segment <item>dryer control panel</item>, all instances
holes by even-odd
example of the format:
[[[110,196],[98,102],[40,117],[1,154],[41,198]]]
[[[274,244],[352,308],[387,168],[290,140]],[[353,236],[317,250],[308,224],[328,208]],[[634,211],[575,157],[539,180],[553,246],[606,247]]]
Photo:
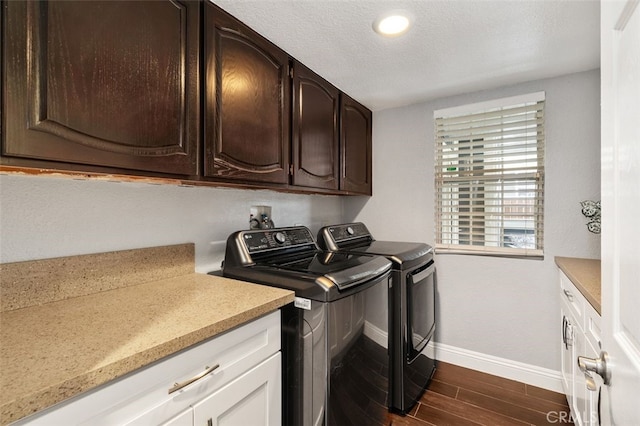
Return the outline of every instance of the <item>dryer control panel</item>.
[[[373,238],[366,227],[363,223],[350,223],[323,227],[318,234],[318,243],[321,248],[336,251],[344,248],[349,245],[367,243],[373,241]]]

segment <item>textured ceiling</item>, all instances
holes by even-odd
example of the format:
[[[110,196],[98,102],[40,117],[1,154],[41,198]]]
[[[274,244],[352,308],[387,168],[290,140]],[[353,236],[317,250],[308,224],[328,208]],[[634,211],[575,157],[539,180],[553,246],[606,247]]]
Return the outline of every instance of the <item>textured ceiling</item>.
[[[465,93],[598,68],[599,64],[599,2],[595,0],[349,0],[214,0],[215,3],[257,31],[342,90],[373,110],[377,110]],[[405,10],[412,16],[413,26],[406,34],[395,38],[384,38],[372,31],[372,23],[380,15],[391,10]]]

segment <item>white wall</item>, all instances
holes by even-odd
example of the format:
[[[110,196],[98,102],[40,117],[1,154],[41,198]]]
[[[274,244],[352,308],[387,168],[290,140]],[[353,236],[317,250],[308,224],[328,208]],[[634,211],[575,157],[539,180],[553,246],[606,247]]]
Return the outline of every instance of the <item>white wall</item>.
[[[112,182],[38,176],[1,175],[0,180],[0,262],[9,262],[192,242],[196,243],[196,271],[206,272],[220,268],[227,236],[234,231],[248,228],[250,206],[258,205],[272,205],[272,216],[277,226],[306,225],[315,233],[321,226],[342,221],[342,199],[336,196],[304,195],[280,193],[272,191],[240,190],[205,187],[187,187],[141,183]]]
[[[587,199],[597,200],[600,196],[600,89],[599,70],[585,72],[438,100],[431,102],[381,111],[374,113],[374,194],[372,198],[359,197],[345,200],[345,219],[365,222],[378,240],[420,241],[434,243],[434,149],[433,110],[538,91],[546,91],[546,159],[544,260],[524,260],[471,256],[437,255],[438,326],[435,341],[452,346],[554,370],[560,370],[559,337],[560,329],[558,287],[554,256],[600,258],[600,237],[586,231],[586,220],[580,212],[580,201]]]

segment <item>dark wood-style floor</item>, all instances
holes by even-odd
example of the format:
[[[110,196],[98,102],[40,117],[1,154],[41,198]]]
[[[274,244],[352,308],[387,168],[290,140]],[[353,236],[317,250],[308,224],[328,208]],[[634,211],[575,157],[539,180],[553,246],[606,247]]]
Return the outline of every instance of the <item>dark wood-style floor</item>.
[[[410,413],[405,416],[389,414],[389,426],[466,425],[565,425],[569,424],[569,409],[564,395],[543,389],[439,361],[438,368],[428,389]]]

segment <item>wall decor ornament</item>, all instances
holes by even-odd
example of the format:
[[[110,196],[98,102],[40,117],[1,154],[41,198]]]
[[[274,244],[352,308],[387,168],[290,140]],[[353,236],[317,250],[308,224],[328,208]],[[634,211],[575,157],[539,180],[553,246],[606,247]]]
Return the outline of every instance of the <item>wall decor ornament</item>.
[[[601,201],[596,201],[587,200],[581,202],[582,213],[589,221],[587,224],[588,231],[596,234],[600,234],[601,230]]]

